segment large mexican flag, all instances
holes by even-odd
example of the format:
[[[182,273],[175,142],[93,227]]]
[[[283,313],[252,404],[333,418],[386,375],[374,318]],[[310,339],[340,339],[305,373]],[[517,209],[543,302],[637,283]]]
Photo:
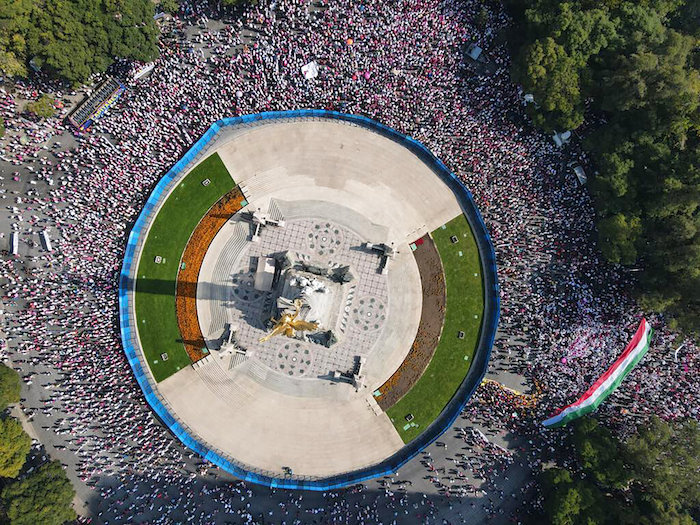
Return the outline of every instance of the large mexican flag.
[[[557,411],[555,415],[546,420],[542,424],[547,427],[557,427],[565,425],[569,422],[593,411],[616,389],[633,368],[642,358],[648,350],[653,330],[646,319],[642,319],[639,327],[634,336],[621,355],[603,375],[575,402]]]

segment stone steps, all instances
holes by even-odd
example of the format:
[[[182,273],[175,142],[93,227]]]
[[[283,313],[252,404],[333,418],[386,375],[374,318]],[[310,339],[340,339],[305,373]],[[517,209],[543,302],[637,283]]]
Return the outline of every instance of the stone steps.
[[[239,366],[246,362],[248,358],[245,354],[243,354],[236,352],[231,357],[229,364],[229,370],[230,370]]]
[[[286,377],[277,372],[270,370],[266,365],[254,359],[249,361],[248,375],[254,380],[269,389],[273,391],[288,395],[300,395],[298,380]]]
[[[203,382],[216,396],[230,404],[244,403],[252,399],[253,396],[238,386],[236,382],[228,376],[215,360],[210,360],[195,369],[200,378]]]
[[[258,195],[268,195],[278,188],[279,182],[276,177],[271,177],[264,175],[257,175],[245,181],[241,186],[249,202],[254,202]]]
[[[267,380],[269,375],[269,369],[264,365],[256,360],[252,360],[249,365],[248,372],[249,376],[250,376],[257,381],[263,384],[267,384]]]
[[[246,374],[254,381],[272,391],[282,394],[297,397],[348,400],[355,390],[347,385],[332,387],[330,382],[324,382],[310,381],[304,378],[291,377],[270,369],[264,364],[256,359],[249,359],[247,362]]]
[[[280,221],[284,219],[283,215],[276,200],[271,198],[270,203],[268,210],[268,215],[271,219],[276,221]]]
[[[236,265],[248,242],[248,227],[246,223],[237,222],[232,237],[227,241],[218,258],[212,274],[213,293],[210,299],[210,320],[209,334],[217,334],[223,330],[228,321],[226,302],[228,301],[227,287],[231,285],[231,274],[235,269]]]

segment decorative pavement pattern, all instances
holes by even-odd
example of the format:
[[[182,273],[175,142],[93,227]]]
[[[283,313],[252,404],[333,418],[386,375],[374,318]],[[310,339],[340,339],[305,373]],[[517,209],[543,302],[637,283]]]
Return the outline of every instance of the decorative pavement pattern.
[[[324,219],[305,218],[288,220],[285,227],[268,226],[261,230],[259,243],[248,242],[231,277],[231,288],[227,295],[227,319],[238,329],[236,334],[239,345],[247,351],[249,357],[258,360],[276,372],[296,378],[328,378],[334,371],[351,372],[355,366],[358,356],[368,356],[379,338],[385,325],[389,309],[387,276],[380,273],[380,256],[362,247],[365,240],[347,228]],[[355,279],[342,287],[344,293],[335,327],[323,327],[333,329],[340,340],[329,348],[312,342],[279,336],[261,344],[258,340],[266,334],[264,321],[274,298],[272,293],[256,291],[253,286],[257,257],[267,257],[290,250],[307,261],[328,267],[350,265]]]

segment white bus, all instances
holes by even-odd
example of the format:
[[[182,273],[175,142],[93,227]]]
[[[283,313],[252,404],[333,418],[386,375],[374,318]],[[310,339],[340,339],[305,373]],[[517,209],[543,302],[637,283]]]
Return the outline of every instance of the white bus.
[[[12,232],[10,236],[11,253],[13,256],[18,255],[18,246],[19,234],[16,232]]]
[[[135,81],[144,76],[154,69],[155,63],[151,62],[145,64],[137,69],[132,73],[132,81]]]
[[[43,230],[40,235],[42,243],[46,251],[50,252],[52,251],[52,247],[50,239],[48,234],[46,230]]]

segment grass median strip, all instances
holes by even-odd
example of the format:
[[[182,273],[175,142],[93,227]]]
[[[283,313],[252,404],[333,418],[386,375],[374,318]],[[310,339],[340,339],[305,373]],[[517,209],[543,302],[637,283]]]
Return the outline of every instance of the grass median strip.
[[[480,333],[484,304],[484,293],[479,254],[474,236],[464,215],[460,215],[431,233],[440,256],[445,274],[447,297],[444,325],[436,351],[425,372],[409,392],[387,412],[403,440],[407,443],[422,433],[439,414],[452,397],[464,379],[471,365]],[[414,417],[410,422],[405,419],[409,413]]]
[[[223,195],[232,190],[235,184],[218,154],[213,154],[196,166],[178,185],[167,198],[152,224],[139,261],[135,295],[135,313],[139,329],[139,336],[142,348],[155,379],[159,382],[191,363],[185,350],[177,321],[175,303],[176,283],[181,257],[191,234],[203,216]],[[162,353],[167,353],[168,360],[161,359]],[[208,179],[208,185],[201,184]]]

